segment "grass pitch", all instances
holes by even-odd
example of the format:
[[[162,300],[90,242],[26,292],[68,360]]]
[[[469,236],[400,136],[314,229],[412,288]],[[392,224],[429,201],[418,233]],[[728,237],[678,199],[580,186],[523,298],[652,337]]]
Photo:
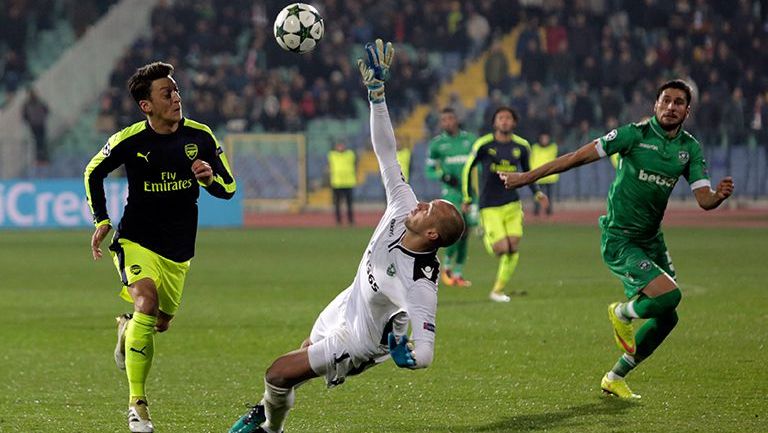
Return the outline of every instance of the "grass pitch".
[[[301,388],[286,427],[287,432],[673,432],[752,432],[768,430],[768,374],[766,370],[766,266],[768,231],[764,229],[667,229],[665,233],[684,294],[678,327],[656,353],[629,377],[630,386],[644,398],[634,404],[600,396],[599,380],[620,355],[613,342],[605,311],[607,303],[623,298],[621,285],[601,263],[597,228],[541,225],[526,228],[519,266],[511,284],[530,293],[506,305],[493,304],[486,298],[496,272],[496,261],[485,253],[478,238],[473,238],[466,275],[475,283],[471,289],[440,287],[435,363],[425,371],[403,371],[388,363],[349,379],[343,386],[328,391],[319,378]],[[169,332],[156,337],[156,359],[147,387],[157,432],[224,432],[245,410],[244,403],[259,401],[263,372],[275,357],[298,346],[322,308],[351,281],[371,230],[360,229],[275,229],[201,232],[182,307]],[[115,337],[114,316],[131,308],[117,297],[118,279],[109,259],[93,264],[89,249],[90,231],[33,232],[0,232],[0,432],[126,432],[127,382],[111,360]]]

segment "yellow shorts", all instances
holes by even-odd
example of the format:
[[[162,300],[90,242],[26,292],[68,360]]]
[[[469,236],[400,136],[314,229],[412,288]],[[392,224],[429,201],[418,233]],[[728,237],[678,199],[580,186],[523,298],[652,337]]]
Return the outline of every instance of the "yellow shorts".
[[[505,205],[480,209],[480,216],[484,234],[484,241],[487,251],[493,255],[493,245],[498,242],[508,237],[522,237],[523,233],[523,213],[521,201],[515,201]]]
[[[128,291],[128,286],[141,279],[146,278],[152,279],[157,289],[159,306],[159,310],[169,315],[175,315],[180,305],[186,275],[190,267],[190,261],[179,263],[165,258],[143,247],[139,244],[126,239],[118,239],[118,245],[111,246],[113,261],[120,275],[123,287],[119,295],[126,301],[133,303],[133,300]]]

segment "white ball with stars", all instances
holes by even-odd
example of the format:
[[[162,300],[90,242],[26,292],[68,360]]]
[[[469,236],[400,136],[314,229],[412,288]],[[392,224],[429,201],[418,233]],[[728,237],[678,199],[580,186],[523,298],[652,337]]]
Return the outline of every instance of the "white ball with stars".
[[[276,18],[274,25],[274,35],[278,44],[285,50],[302,54],[313,50],[324,33],[324,22],[317,9],[310,5],[302,3],[294,3],[283,8]]]

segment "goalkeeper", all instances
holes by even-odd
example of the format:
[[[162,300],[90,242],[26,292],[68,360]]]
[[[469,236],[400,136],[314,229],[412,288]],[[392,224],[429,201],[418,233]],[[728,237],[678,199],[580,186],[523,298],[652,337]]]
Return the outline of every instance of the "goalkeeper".
[[[387,208],[363,254],[354,279],[319,315],[308,338],[299,349],[279,357],[267,370],[264,379],[265,389],[262,401],[239,419],[230,429],[229,433],[282,432],[285,419],[295,400],[295,388],[305,381],[323,376],[329,387],[342,384],[346,379],[390,358],[401,368],[416,369],[428,367],[433,359],[439,271],[438,248],[452,245],[462,236],[465,225],[460,212],[446,200],[434,200],[428,203],[418,201],[412,189],[404,180],[396,155],[396,143],[384,95],[384,83],[387,79],[394,52],[391,43],[385,45],[379,38],[374,45],[366,44],[368,60],[358,62],[370,103],[370,121],[371,137],[387,197]],[[409,324],[415,346],[411,346],[406,335]]]
[[[451,107],[446,107],[440,113],[440,124],[443,133],[436,136],[430,141],[428,155],[425,168],[427,178],[441,181],[441,190],[442,198],[450,202],[461,210],[463,200],[461,180],[463,168],[472,150],[472,146],[477,138],[474,134],[461,129],[455,112]],[[463,268],[467,258],[467,237],[469,229],[456,244],[445,249],[443,264],[442,282],[450,286],[467,287],[471,286],[471,282],[463,277]],[[470,225],[469,213],[463,213],[465,224]]]

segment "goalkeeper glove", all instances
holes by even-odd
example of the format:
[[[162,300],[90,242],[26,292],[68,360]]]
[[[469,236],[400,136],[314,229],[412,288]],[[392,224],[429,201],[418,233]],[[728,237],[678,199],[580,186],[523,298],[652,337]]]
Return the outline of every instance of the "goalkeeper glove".
[[[408,337],[405,335],[401,336],[398,343],[394,333],[390,332],[388,336],[388,343],[391,356],[398,367],[405,368],[415,367],[416,363],[408,341]]]
[[[390,76],[390,67],[393,59],[394,49],[390,41],[385,45],[381,39],[376,39],[375,44],[368,43],[364,46],[367,54],[367,62],[359,58],[357,62],[364,84],[367,88],[369,101],[379,103],[384,101],[384,84]]]
[[[443,174],[441,178],[442,182],[443,182],[448,185],[453,187],[457,187],[459,186],[459,182],[457,178],[449,174]]]

